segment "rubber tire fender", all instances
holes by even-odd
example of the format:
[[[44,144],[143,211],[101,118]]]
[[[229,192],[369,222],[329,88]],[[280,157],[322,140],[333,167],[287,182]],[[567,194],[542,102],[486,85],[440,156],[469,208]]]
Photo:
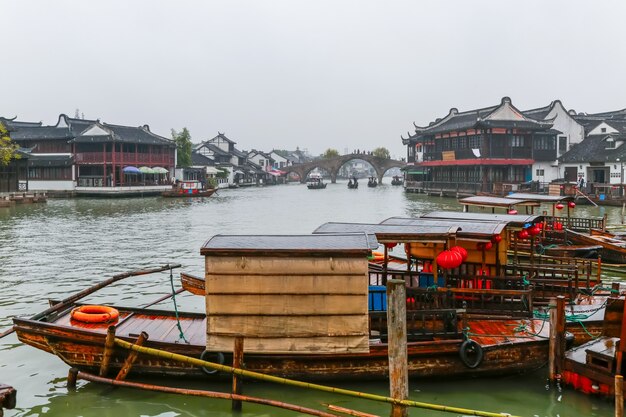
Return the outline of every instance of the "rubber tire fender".
[[[464,365],[470,369],[474,369],[478,367],[483,361],[484,353],[482,347],[478,343],[470,339],[466,339],[461,345],[459,351],[460,358]],[[469,353],[474,353],[475,357],[473,360],[469,357]]]
[[[216,356],[216,360],[212,362],[214,362],[223,365],[225,361],[225,358],[222,352],[213,352],[206,350],[204,350],[200,356],[200,359],[205,361],[209,361],[206,357],[210,355],[214,355]],[[219,372],[217,369],[208,368],[202,365],[201,369],[205,374],[210,376],[215,374]]]

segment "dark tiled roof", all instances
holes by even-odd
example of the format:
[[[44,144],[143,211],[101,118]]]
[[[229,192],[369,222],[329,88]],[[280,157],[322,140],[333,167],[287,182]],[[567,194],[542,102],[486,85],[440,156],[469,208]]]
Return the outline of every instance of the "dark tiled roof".
[[[200,165],[207,166],[214,165],[214,160],[209,157],[206,156],[194,151],[191,154],[192,165]]]
[[[471,235],[482,235],[490,237],[495,234],[500,234],[507,224],[499,221],[483,221],[469,220],[465,221],[461,220],[435,219],[391,217],[380,223],[382,224],[407,225],[418,226],[422,225],[427,226],[433,225],[450,227],[454,226],[461,227],[457,234],[460,237]]]
[[[523,129],[542,130],[550,128],[553,124],[545,120],[540,121],[533,118],[527,117],[520,111],[515,108],[508,97],[504,97],[499,105],[464,112],[460,112],[455,108],[451,109],[448,115],[436,121],[425,127],[414,126],[416,134],[409,139],[413,139],[424,136],[453,131],[484,127],[525,128]],[[505,108],[507,105],[513,112],[519,115],[514,118],[510,119],[504,119],[500,117],[494,117],[500,108]]]
[[[109,132],[109,135],[80,135],[74,138],[72,142],[81,143],[97,143],[114,141],[119,142],[139,144],[166,145],[164,146],[175,147],[174,141],[152,133],[144,127],[134,127],[108,124],[104,123],[95,124],[102,129]],[[81,129],[82,133],[88,128]]]
[[[607,149],[607,145],[606,138],[611,136],[605,133],[604,135],[597,135],[589,136],[580,143],[575,145],[567,152],[559,158],[560,162],[568,163],[595,162],[601,162],[614,161],[618,158],[625,161],[626,153],[626,145],[622,145],[616,148],[611,148]],[[626,137],[621,137],[622,140],[626,140]]]
[[[232,155],[239,157],[237,158],[247,158],[247,153],[244,153],[233,147]]]
[[[229,155],[229,153],[223,150],[217,146],[207,142],[205,142],[202,144],[196,149],[198,149],[202,147],[205,147],[213,152],[218,155]]]
[[[553,106],[553,102],[547,106],[539,108],[523,111],[523,114],[528,117],[532,118],[536,120],[544,120],[551,110]]]
[[[66,141],[74,137],[73,136],[69,129],[65,127],[43,126],[36,127],[18,127],[14,129],[10,136],[15,141],[24,140],[53,139],[66,140]]]
[[[0,123],[2,123],[7,129],[12,130],[15,128],[28,127],[37,127],[42,125],[42,122],[32,122],[18,121],[14,119],[16,118],[10,119],[11,118],[0,117]]]
[[[208,140],[211,141],[219,138],[220,139],[224,140],[233,144],[237,143],[233,141],[226,137],[224,133],[218,132],[218,135],[211,139]]]

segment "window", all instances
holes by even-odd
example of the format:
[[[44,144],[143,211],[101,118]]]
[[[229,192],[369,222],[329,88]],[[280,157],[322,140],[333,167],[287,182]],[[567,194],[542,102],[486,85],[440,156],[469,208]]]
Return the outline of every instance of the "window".
[[[615,142],[612,137],[611,139],[610,137],[606,139],[606,144],[605,148],[608,149],[614,149],[615,147]]]
[[[511,147],[524,147],[524,136],[518,135],[515,135],[511,136]]]
[[[559,153],[563,153],[567,151],[567,137],[565,136],[559,136],[559,143],[558,147]]]
[[[606,128],[604,127],[601,128],[601,133],[606,133]]]
[[[537,177],[541,177],[544,176],[544,169],[536,169],[536,175]]]

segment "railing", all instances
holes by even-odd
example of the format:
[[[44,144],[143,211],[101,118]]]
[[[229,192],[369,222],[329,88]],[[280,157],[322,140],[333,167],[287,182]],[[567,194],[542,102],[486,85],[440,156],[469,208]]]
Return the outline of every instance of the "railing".
[[[174,156],[167,154],[125,153],[115,153],[115,163],[121,165],[156,164],[170,166],[174,163]],[[111,163],[113,159],[113,156],[111,152],[104,153],[102,152],[83,152],[75,154],[75,161],[78,163]]]
[[[571,217],[549,216],[545,216],[545,219],[548,224],[553,224],[556,222],[560,222],[563,226],[565,228],[573,230],[585,232],[589,232],[593,229],[601,230],[605,230],[605,218],[592,218],[594,217],[586,218]]]
[[[461,339],[462,335],[459,330],[458,319],[464,320],[465,311],[461,309],[437,309],[433,310],[420,310],[418,311],[408,310],[406,323],[407,329],[407,341],[423,341],[432,340],[436,338],[457,339]],[[387,339],[387,311],[374,311],[369,313],[370,325],[369,323],[370,334],[370,338],[380,338],[384,343]]]

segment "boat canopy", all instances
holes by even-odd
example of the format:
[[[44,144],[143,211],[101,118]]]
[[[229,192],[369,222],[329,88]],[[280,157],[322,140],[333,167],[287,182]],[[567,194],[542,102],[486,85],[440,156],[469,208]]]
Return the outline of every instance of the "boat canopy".
[[[532,199],[511,198],[511,196],[505,197],[479,196],[472,196],[457,200],[461,204],[466,206],[469,205],[487,207],[507,208],[511,208],[515,206],[531,206],[535,207],[540,205],[540,203]]]
[[[572,196],[558,196],[538,194],[528,193],[513,193],[506,196],[509,198],[518,200],[533,201],[540,203],[557,203],[563,201],[574,201],[576,197]]]
[[[472,220],[416,218],[391,217],[381,222],[381,224],[388,225],[413,226],[428,226],[426,227],[437,226],[448,227],[457,226],[460,228],[457,232],[457,237],[460,239],[484,241],[490,241],[494,235],[498,235],[502,233],[507,226],[506,222],[498,220],[481,220],[483,221]]]
[[[514,215],[507,214],[487,213],[455,212],[451,211],[434,211],[420,216],[423,218],[459,220],[496,221],[500,221],[509,224],[507,225],[518,226],[528,223],[536,223],[543,220],[543,216],[539,215],[518,214]]]
[[[205,256],[241,256],[248,255],[261,256],[292,255],[315,256],[348,256],[369,255],[370,251],[378,247],[378,241],[371,242],[372,238],[365,233],[335,233],[337,234],[317,235],[216,235],[211,238],[202,246],[200,253]]]
[[[374,235],[379,243],[394,243],[424,241],[445,243],[452,237],[462,228],[456,225],[405,225],[379,224],[355,223],[348,223],[330,222],[322,225],[316,229],[313,233],[317,235],[332,233],[351,233],[362,232],[370,235]]]

